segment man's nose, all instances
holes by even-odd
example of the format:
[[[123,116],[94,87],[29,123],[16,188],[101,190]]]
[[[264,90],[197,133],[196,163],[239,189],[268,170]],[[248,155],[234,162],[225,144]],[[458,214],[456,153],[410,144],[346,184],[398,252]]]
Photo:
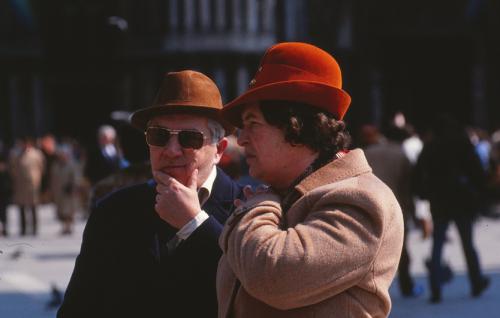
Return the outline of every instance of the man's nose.
[[[167,143],[163,148],[162,153],[167,156],[170,157],[177,157],[182,155],[183,154],[182,149],[178,141],[178,135],[174,135],[169,138],[169,139]]]

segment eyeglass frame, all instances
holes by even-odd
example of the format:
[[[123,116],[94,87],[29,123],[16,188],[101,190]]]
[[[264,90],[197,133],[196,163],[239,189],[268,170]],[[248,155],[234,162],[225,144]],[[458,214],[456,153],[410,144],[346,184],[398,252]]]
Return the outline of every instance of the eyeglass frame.
[[[206,136],[204,135],[206,134],[201,131],[194,129],[172,129],[160,126],[148,126],[144,131],[145,138],[148,145],[148,146],[161,148],[166,146],[170,140],[170,136],[175,135],[180,135],[178,134],[185,131],[190,132],[194,132],[199,133],[203,136],[203,141],[202,145],[198,148],[189,147],[185,147],[180,143],[178,138],[179,146],[180,144],[183,149],[192,149],[197,150],[202,148],[205,144],[205,140],[209,138],[210,137]],[[153,145],[148,143],[147,134],[147,130],[150,128],[155,128],[168,131],[170,135],[169,138],[163,146],[159,146]]]

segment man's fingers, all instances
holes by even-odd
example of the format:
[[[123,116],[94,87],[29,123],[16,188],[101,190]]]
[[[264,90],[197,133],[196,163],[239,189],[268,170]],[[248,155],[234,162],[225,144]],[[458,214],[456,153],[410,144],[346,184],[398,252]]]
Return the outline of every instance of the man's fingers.
[[[164,193],[169,191],[169,187],[165,185],[158,183],[156,187],[157,194],[158,193]]]
[[[261,184],[257,186],[255,193],[256,194],[267,192],[269,188],[269,186],[262,184]]]
[[[193,190],[195,190],[196,192],[197,187],[198,173],[198,169],[194,169],[193,172],[192,172],[189,180],[187,186]]]
[[[254,191],[252,190],[251,186],[247,185],[243,188],[243,192],[245,196],[247,199],[252,197],[254,195]]]
[[[242,205],[243,203],[243,201],[239,199],[235,199],[234,202],[233,201],[235,207],[238,207]]]

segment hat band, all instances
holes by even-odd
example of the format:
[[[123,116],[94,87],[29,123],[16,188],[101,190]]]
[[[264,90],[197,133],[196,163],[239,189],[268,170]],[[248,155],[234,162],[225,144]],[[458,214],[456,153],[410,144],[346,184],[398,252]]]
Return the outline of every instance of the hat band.
[[[335,79],[329,78],[327,79],[323,76],[319,76],[308,71],[295,67],[284,64],[263,64],[259,69],[253,80],[250,83],[249,88],[251,89],[268,84],[272,83],[290,81],[298,80],[303,81],[319,82],[331,86],[336,87],[340,89],[342,84],[340,78],[335,81]]]

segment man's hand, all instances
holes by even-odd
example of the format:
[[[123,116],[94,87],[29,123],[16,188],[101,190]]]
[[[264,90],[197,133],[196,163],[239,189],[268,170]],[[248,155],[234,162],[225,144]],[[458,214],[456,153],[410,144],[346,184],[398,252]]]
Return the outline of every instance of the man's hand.
[[[195,217],[201,210],[197,190],[197,181],[198,171],[196,168],[192,173],[190,178],[185,186],[174,178],[160,171],[155,171],[154,174],[157,185],[156,189],[157,191],[155,209],[161,218],[175,228],[179,229],[181,228]]]

